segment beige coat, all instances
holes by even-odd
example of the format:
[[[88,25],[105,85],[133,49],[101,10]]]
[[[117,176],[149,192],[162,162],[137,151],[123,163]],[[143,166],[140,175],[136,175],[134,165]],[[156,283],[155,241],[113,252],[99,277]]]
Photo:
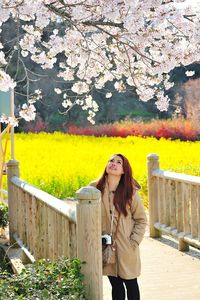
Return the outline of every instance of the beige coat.
[[[139,276],[141,272],[141,265],[139,249],[139,245],[143,238],[145,231],[147,220],[143,205],[137,190],[132,199],[131,205],[127,207],[128,213],[126,218],[122,213],[120,216],[117,237],[116,242],[117,256],[117,260],[116,264],[111,265],[107,265],[103,270],[103,275],[118,276],[124,279],[131,279],[135,278]],[[108,187],[106,185],[102,198],[102,234],[110,234],[111,219],[110,208],[109,201],[112,206],[113,198],[113,193],[109,194]],[[114,214],[114,225],[113,232],[115,232],[118,217],[118,213],[115,209]],[[90,183],[90,185],[96,187],[97,181],[95,181]]]

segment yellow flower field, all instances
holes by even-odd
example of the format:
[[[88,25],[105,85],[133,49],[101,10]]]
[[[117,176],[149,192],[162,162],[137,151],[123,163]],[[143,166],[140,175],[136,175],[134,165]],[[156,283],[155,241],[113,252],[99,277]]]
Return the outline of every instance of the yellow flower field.
[[[142,186],[142,195],[146,206],[147,183],[146,176],[147,172],[146,167],[146,158],[149,153],[157,153],[160,157],[160,167],[163,169],[185,173],[200,176],[200,160],[199,156],[200,150],[200,142],[185,142],[165,140],[166,139],[157,140],[153,138],[129,137],[125,138],[113,137],[98,137],[75,136],[64,134],[58,132],[52,134],[48,133],[32,134],[15,134],[15,158],[20,161],[20,168],[21,178],[34,185],[54,195],[59,198],[64,198],[74,196],[76,190],[82,186],[86,185],[91,181],[101,175],[110,156],[114,153],[122,153],[128,158],[132,166],[135,178],[139,181]]]

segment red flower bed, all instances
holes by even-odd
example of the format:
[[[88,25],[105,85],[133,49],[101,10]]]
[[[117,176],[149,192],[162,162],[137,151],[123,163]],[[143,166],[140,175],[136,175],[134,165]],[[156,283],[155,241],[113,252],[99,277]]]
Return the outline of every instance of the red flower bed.
[[[71,124],[68,128],[68,134],[81,135],[106,136],[112,136],[116,137],[117,136],[121,137],[134,136],[149,136],[159,138],[173,139],[188,140],[194,141],[196,140],[200,140],[200,126],[191,122],[191,121],[180,119],[174,120],[155,120],[148,123],[140,122],[131,122],[131,121],[109,124],[98,125],[81,128]]]

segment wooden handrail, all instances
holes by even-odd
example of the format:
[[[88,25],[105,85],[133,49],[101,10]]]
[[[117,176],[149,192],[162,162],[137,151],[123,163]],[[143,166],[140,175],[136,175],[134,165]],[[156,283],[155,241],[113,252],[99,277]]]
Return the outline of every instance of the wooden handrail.
[[[152,172],[152,174],[153,176],[162,178],[174,180],[183,182],[188,183],[200,185],[200,177],[196,176],[189,175],[181,173],[172,172],[164,170],[157,169]]]
[[[200,177],[162,170],[159,167],[159,158],[157,154],[151,154],[147,156],[148,168],[148,190],[149,212],[150,236],[153,237],[159,237],[162,233],[171,235],[179,239],[179,250],[184,251],[189,250],[189,245],[191,245],[200,248]]]
[[[67,217],[71,222],[76,223],[77,221],[76,212],[76,208],[73,206],[68,204],[68,203],[61,200],[37,188],[28,183],[21,179],[16,176],[11,177],[11,182],[16,186],[17,186],[22,190],[37,198],[39,200],[46,205],[62,215]]]
[[[10,241],[11,245],[17,244],[26,250],[26,255],[37,260],[43,258],[56,259],[60,256],[71,258],[78,257],[82,262],[86,262],[82,267],[88,298],[94,300],[102,300],[103,296],[102,283],[102,262],[101,239],[101,204],[100,191],[93,187],[83,187],[76,192],[76,199],[68,201],[63,201],[35,187],[19,178],[19,162],[12,160],[7,163],[8,171],[8,194],[9,216],[9,227]]]

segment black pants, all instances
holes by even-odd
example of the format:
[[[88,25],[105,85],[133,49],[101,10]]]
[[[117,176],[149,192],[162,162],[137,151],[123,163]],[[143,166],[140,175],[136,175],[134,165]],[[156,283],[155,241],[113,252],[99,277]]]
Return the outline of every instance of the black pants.
[[[137,278],[131,279],[129,280],[123,279],[120,277],[108,276],[110,282],[112,287],[112,300],[125,300],[125,287],[126,286],[128,300],[140,300],[140,296],[139,287],[137,282]],[[125,286],[123,285],[125,284]]]

